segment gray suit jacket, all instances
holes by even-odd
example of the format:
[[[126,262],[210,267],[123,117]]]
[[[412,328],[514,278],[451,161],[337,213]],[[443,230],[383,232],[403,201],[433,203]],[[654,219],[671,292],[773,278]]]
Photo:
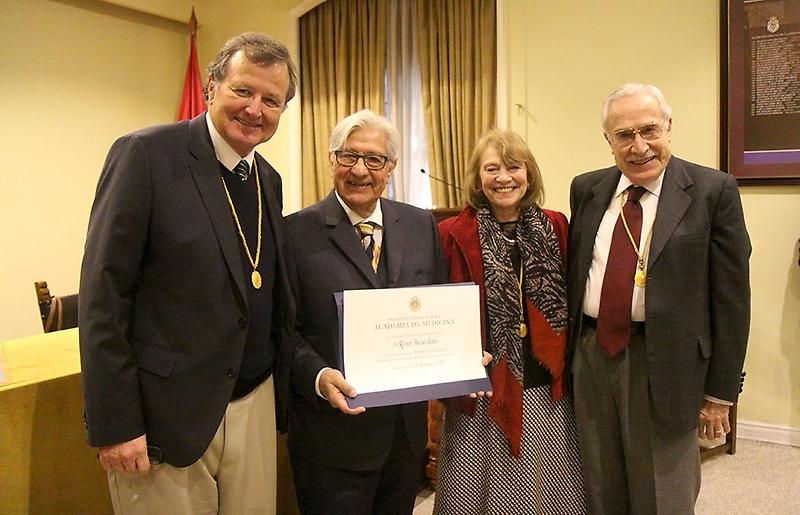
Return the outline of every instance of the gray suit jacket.
[[[315,377],[324,366],[339,369],[339,325],[333,293],[353,289],[379,288],[380,283],[344,210],[332,192],[318,203],[286,218],[287,237],[293,257],[289,272],[297,303],[298,332],[302,340],[295,350],[292,365],[289,445],[291,452],[333,467],[354,470],[374,470],[384,461],[391,447],[398,409],[404,420],[411,447],[418,455],[423,452],[427,438],[427,403],[423,402],[394,407],[369,408],[365,413],[356,416],[344,415],[315,394]],[[402,203],[380,199],[384,222],[384,233],[381,260],[386,259],[388,287],[408,287],[446,282],[446,277],[436,223],[429,212]]]
[[[735,179],[729,175],[685,161],[673,156],[668,163],[659,200],[649,252],[646,291],[645,343],[647,348],[650,393],[658,419],[670,428],[683,431],[696,425],[704,393],[720,399],[736,401],[748,337],[750,314],[749,257],[751,249]],[[616,166],[579,175],[572,182],[570,198],[572,218],[570,223],[569,266],[570,339],[572,347],[580,334],[583,299],[597,230],[617,185],[621,173]]]
[[[95,447],[125,442],[147,432],[148,444],[161,448],[162,461],[178,466],[190,465],[202,455],[214,435],[229,402],[245,347],[249,315],[238,233],[220,179],[220,169],[207,128],[204,114],[189,121],[144,129],[120,138],[112,145],[100,177],[91,214],[81,273],[80,349],[89,443]],[[275,240],[277,258],[273,327],[272,339],[279,347],[274,367],[278,424],[285,427],[287,404],[289,350],[280,348],[290,341],[281,335],[282,324],[293,325],[294,306],[285,269],[281,176],[257,154],[266,217]]]

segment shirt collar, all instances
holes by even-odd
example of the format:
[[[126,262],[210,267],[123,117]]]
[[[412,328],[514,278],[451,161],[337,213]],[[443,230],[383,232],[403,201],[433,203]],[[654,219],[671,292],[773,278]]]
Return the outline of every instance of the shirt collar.
[[[253,164],[255,149],[251,150],[246,156],[242,157],[228,144],[215,128],[208,112],[206,114],[206,120],[209,132],[217,159],[230,171],[233,171],[237,164],[243,159],[247,161],[248,165],[251,170]]]
[[[664,175],[664,171],[662,171],[656,179],[647,183],[640,185],[655,197],[659,197],[662,188]],[[628,187],[634,184],[622,173],[615,191],[614,198],[619,197]]]
[[[374,211],[366,218],[363,217],[351,209],[343,200],[335,190],[334,191],[337,200],[344,210],[351,224],[354,225],[364,221],[370,221],[376,223],[379,227],[383,227],[383,219],[380,199],[376,204]]]

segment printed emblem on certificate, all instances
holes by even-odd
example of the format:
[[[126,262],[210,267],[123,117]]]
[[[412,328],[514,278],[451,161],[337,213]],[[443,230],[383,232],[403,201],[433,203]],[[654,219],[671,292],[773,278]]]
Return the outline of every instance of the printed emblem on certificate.
[[[491,386],[481,361],[482,353],[478,286],[470,283],[427,287],[351,290],[336,294],[340,323],[340,367],[346,379],[358,391],[358,396],[347,401],[351,407],[363,406],[368,407],[390,405],[465,395],[473,392],[491,390]]]

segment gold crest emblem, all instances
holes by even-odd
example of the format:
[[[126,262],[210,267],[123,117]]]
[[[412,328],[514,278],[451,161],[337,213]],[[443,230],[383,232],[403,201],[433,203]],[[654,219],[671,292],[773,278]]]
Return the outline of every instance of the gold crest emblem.
[[[768,21],[766,27],[768,32],[772,34],[773,34],[778,31],[780,27],[780,23],[778,18],[776,16],[772,16]]]
[[[416,312],[420,310],[421,306],[421,302],[419,298],[416,296],[414,296],[410,298],[409,303],[409,308],[410,308],[412,312]]]

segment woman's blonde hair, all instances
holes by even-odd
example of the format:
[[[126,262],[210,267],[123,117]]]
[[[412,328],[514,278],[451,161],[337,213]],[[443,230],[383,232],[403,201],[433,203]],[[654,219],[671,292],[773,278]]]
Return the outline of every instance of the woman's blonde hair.
[[[487,148],[493,147],[498,151],[505,165],[518,164],[524,164],[526,168],[527,189],[521,200],[520,211],[534,205],[541,206],[544,200],[544,190],[540,170],[532,153],[523,139],[513,131],[494,128],[483,134],[473,150],[467,166],[465,178],[465,186],[466,202],[474,208],[490,205],[482,190],[480,176],[482,155]]]

